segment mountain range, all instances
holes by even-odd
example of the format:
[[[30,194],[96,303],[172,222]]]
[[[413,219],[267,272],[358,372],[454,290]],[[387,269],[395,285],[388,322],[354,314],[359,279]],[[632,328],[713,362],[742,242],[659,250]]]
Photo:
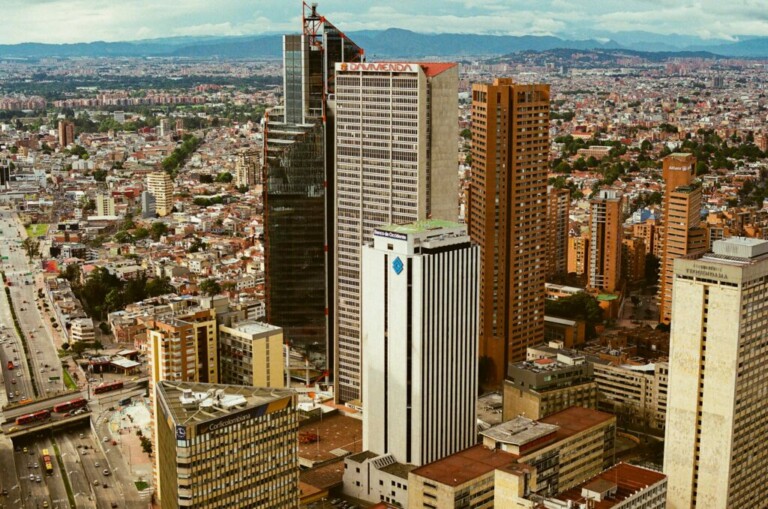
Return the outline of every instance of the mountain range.
[[[716,55],[729,57],[768,58],[768,37],[745,37],[735,41],[701,39],[691,36],[654,34],[645,32],[603,33],[591,33],[592,37],[581,38],[585,33],[566,38],[551,36],[509,36],[462,34],[423,34],[401,29],[392,28],[387,30],[350,32],[349,37],[366,50],[369,59],[405,58],[493,56],[525,51],[544,51],[560,48],[581,50],[602,49],[620,49],[649,52],[708,52]],[[277,58],[281,57],[282,35],[268,35],[228,37],[181,37],[121,42],[99,42],[67,44],[26,43],[0,46],[0,58],[91,57],[177,57],[200,58]]]

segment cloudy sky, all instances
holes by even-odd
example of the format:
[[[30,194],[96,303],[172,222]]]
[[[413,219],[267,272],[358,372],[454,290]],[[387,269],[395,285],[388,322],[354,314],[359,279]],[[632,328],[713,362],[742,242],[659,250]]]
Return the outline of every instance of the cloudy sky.
[[[319,10],[344,31],[397,27],[422,32],[449,32],[518,35],[552,35],[578,37],[629,31],[645,31],[663,34],[693,35],[706,39],[730,39],[742,35],[768,35],[768,10],[764,0],[420,0],[321,0]],[[0,0],[4,20],[0,43],[39,42],[59,43],[130,40],[189,35],[248,35],[272,32],[296,32],[300,24],[301,2],[297,0]]]

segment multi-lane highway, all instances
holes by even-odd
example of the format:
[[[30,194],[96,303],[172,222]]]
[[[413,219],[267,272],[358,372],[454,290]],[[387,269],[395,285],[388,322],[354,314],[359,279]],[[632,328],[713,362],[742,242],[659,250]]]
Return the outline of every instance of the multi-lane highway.
[[[44,397],[64,390],[61,364],[49,330],[38,307],[42,305],[36,291],[35,276],[40,270],[38,266],[31,263],[22,245],[22,240],[26,237],[26,233],[13,211],[0,210],[0,254],[2,266],[11,296],[12,303],[9,303],[4,291],[0,297],[0,316],[6,327],[8,338],[0,351],[0,356],[5,355],[3,366],[7,372],[7,362],[15,357],[21,366],[24,374],[17,378],[17,384],[8,381],[8,374],[4,371],[7,393],[13,390],[14,398],[21,398],[14,395],[17,389],[10,387],[23,382],[28,397],[32,397],[29,369],[25,362],[23,347],[17,336],[8,304],[13,304],[22,332],[26,339],[32,373],[39,397]]]

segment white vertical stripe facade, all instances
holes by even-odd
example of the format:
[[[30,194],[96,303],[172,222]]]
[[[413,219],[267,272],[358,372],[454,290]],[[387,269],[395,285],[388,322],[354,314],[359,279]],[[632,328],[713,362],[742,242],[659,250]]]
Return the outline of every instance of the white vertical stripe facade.
[[[478,334],[479,248],[470,245],[465,228],[456,224],[457,230],[447,230],[449,238],[419,245],[418,233],[408,235],[408,240],[375,238],[375,245],[363,248],[363,293],[362,297],[363,333],[363,398],[365,402],[363,433],[364,449],[381,454],[392,454],[398,462],[419,465],[427,464],[476,444],[476,417]],[[395,269],[398,258],[402,263],[402,272]]]

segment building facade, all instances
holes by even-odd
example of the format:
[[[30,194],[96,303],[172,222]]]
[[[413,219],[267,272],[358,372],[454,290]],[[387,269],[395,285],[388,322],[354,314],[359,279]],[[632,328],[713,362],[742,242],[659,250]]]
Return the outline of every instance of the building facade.
[[[384,227],[374,230],[374,245],[363,248],[363,348],[366,352],[363,362],[364,376],[363,392],[365,405],[363,425],[363,448],[379,454],[392,454],[399,463],[421,466],[470,446],[476,442],[478,249],[470,243],[465,227],[455,223],[431,220],[409,225]]]
[[[674,265],[676,259],[692,254],[705,252],[707,248],[706,229],[701,226],[701,206],[702,194],[700,185],[694,182],[695,176],[696,159],[692,154],[675,153],[663,158],[663,175],[665,186],[663,201],[663,223],[661,237],[661,247],[659,301],[660,323],[669,324],[671,319]]]
[[[108,195],[101,194],[97,194],[95,198],[96,206],[96,214],[99,216],[115,216],[115,203],[114,198]]]
[[[239,187],[250,187],[260,182],[260,171],[259,152],[256,150],[245,150],[237,154],[235,162],[235,185]]]
[[[547,215],[547,267],[546,278],[549,279],[556,276],[563,276],[567,275],[569,222],[570,206],[570,190],[566,188],[559,189],[554,187],[548,187]]]
[[[587,286],[595,290],[610,293],[614,293],[620,290],[622,270],[621,258],[622,250],[622,228],[621,193],[614,190],[600,190],[597,197],[590,201],[590,250]]]
[[[474,84],[472,92],[472,177],[468,199],[467,221],[471,238],[480,246],[481,260],[480,307],[481,317],[480,340],[480,356],[488,359],[485,378],[499,385],[504,375],[506,363],[524,360],[526,346],[543,341],[544,305],[544,288],[547,260],[547,187],[549,163],[549,85],[518,85],[510,79],[497,79],[491,84]]]
[[[326,344],[327,364],[333,366],[333,300],[330,293],[333,287],[334,217],[334,195],[336,174],[333,162],[334,146],[334,121],[328,98],[334,94],[337,62],[355,62],[364,60],[364,51],[306,1],[303,5],[302,34],[283,36],[283,71],[284,103],[266,112],[264,127],[263,179],[265,274],[265,298],[267,305],[267,322],[283,328],[286,338],[294,344],[308,345],[314,343]]]
[[[374,229],[388,224],[408,224],[429,218],[453,221],[458,217],[457,126],[456,120],[458,75],[458,65],[449,63],[412,63],[385,62],[376,64],[354,63],[336,64],[335,127],[336,146],[335,267],[334,315],[336,322],[335,367],[336,399],[347,402],[361,397],[361,372],[363,355],[361,341],[361,247],[372,239]]]
[[[157,215],[161,217],[165,216],[171,213],[173,208],[173,196],[174,186],[171,177],[167,172],[161,171],[148,174],[147,179],[147,191],[155,198],[155,210]]]
[[[264,323],[252,321],[234,323],[232,326],[219,325],[219,344],[220,378],[223,383],[227,384],[282,388],[286,386],[285,371],[285,358],[283,339],[283,332],[281,328]]]
[[[713,252],[675,261],[670,350],[670,363],[664,467],[669,480],[668,505],[669,509],[694,508],[718,509],[763,506],[768,495],[768,488],[764,482],[768,461],[768,451],[759,444],[768,430],[766,415],[765,394],[768,388],[767,356],[765,342],[768,312],[768,242],[756,239],[732,238],[715,242]]]
[[[298,419],[295,394],[291,391],[227,385],[161,381],[155,387],[157,434],[155,454],[159,463],[156,495],[161,509],[196,508],[216,508],[291,509],[299,506],[297,442],[298,438]]]

